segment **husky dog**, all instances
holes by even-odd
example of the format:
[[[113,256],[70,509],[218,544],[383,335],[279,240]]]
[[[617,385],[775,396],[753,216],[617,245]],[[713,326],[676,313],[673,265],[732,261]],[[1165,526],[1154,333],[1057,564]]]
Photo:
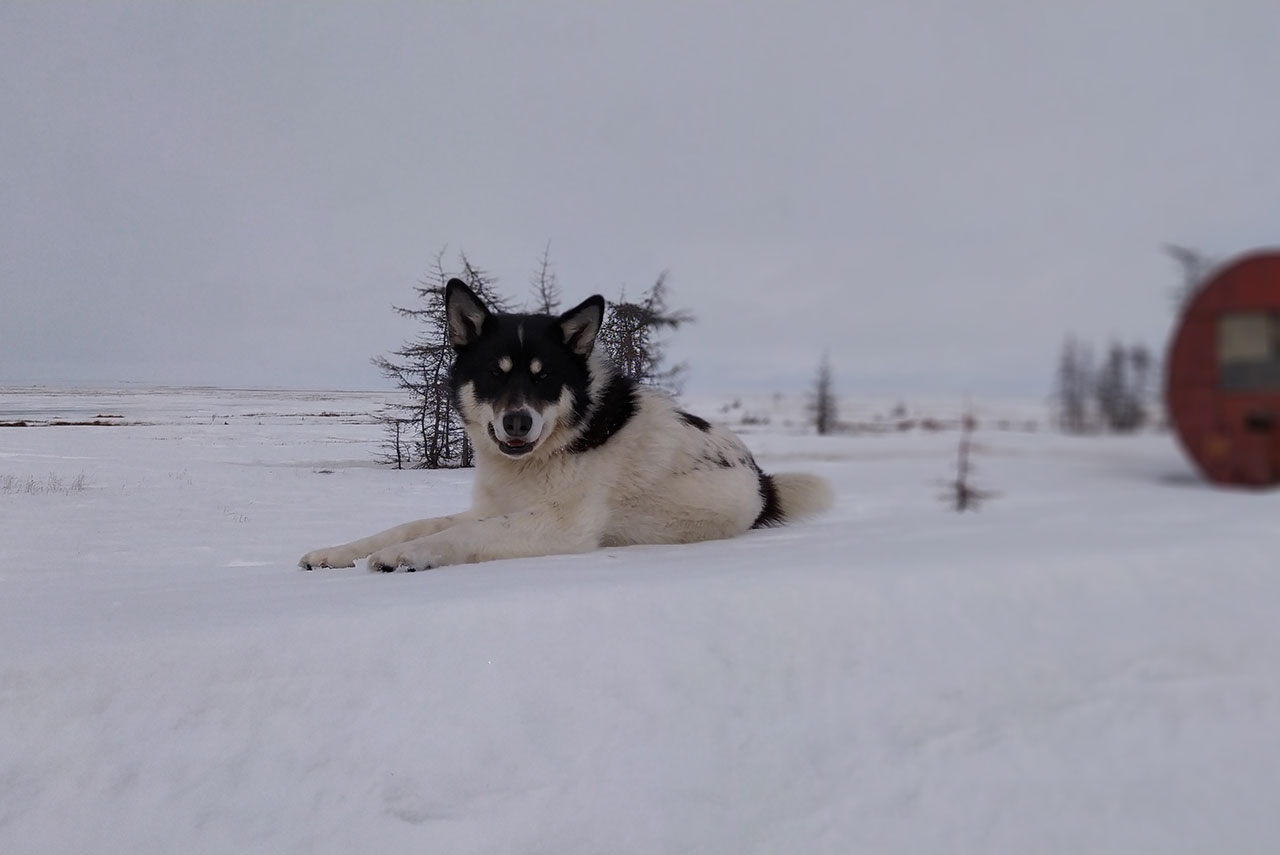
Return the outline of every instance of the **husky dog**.
[[[453,400],[475,450],[476,472],[471,509],[454,515],[411,522],[343,545],[308,552],[300,561],[301,568],[348,567],[366,557],[370,571],[425,570],[446,565],[589,551],[604,546],[683,543],[724,538],[818,513],[831,506],[833,492],[825,481],[811,474],[764,474],[742,442],[733,433],[677,408],[669,397],[618,374],[595,346],[606,303],[598,294],[559,316],[493,313],[461,280],[451,279],[445,288],[448,335],[456,356],[450,379]]]

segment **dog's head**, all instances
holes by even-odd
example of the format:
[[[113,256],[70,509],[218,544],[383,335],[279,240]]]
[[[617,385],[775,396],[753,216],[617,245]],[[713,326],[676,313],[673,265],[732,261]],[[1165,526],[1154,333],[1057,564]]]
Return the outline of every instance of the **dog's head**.
[[[598,294],[559,316],[495,313],[460,279],[452,279],[446,284],[445,297],[449,341],[457,353],[450,380],[455,403],[476,444],[488,441],[508,458],[524,457],[553,446],[584,417],[591,377],[588,362],[603,321],[604,299]]]

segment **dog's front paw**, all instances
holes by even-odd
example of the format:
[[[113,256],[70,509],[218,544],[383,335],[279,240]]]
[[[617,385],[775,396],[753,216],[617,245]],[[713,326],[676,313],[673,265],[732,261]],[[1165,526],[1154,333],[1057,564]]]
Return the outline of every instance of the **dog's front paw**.
[[[405,544],[379,551],[368,557],[368,569],[372,572],[393,572],[400,569],[409,572],[430,570],[450,563],[440,550],[429,547]]]
[[[356,559],[364,557],[345,547],[332,547],[330,548],[314,550],[305,554],[299,561],[299,568],[306,570],[311,570],[315,568],[345,568],[354,567]]]

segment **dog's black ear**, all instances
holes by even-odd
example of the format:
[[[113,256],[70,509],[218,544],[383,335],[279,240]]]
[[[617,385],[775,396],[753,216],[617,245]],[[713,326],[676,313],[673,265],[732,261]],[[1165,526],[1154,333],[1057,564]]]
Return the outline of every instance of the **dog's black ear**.
[[[600,295],[594,295],[572,309],[562,314],[558,320],[566,344],[572,351],[580,356],[585,357],[591,353],[597,336],[602,326],[605,304],[604,298]]]
[[[484,326],[490,315],[490,311],[481,299],[460,279],[454,278],[446,283],[445,293],[446,313],[450,343],[456,350],[475,342],[480,336]]]

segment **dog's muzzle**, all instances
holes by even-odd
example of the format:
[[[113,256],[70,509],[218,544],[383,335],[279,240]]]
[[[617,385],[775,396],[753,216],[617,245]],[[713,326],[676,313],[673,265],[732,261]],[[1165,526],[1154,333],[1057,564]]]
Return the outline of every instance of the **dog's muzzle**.
[[[522,407],[502,412],[490,427],[496,441],[501,451],[510,456],[518,457],[531,451],[540,437],[544,423],[543,417],[537,412],[527,407]]]

